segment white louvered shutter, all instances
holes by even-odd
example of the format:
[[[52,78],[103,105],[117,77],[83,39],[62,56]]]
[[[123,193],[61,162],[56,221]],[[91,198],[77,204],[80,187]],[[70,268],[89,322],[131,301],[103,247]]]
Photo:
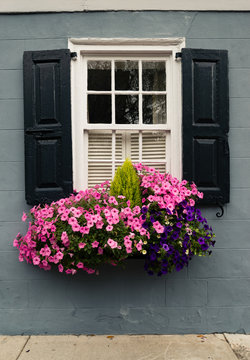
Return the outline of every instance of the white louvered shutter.
[[[99,184],[103,182],[112,178],[112,132],[107,133],[94,131],[90,131],[88,137],[88,183],[89,187],[93,187],[94,185]]]

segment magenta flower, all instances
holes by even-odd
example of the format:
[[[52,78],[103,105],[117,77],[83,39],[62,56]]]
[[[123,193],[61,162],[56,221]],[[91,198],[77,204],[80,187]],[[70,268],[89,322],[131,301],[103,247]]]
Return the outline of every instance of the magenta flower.
[[[37,256],[36,255],[33,259],[33,263],[34,265],[38,265],[40,262],[40,258]]]
[[[86,245],[86,243],[81,243],[83,242],[79,243],[78,247],[80,248],[78,249],[83,249]]]
[[[25,222],[27,218],[27,216],[25,212],[23,212],[22,219],[23,222]]]
[[[94,241],[92,244],[92,248],[97,248],[99,244],[99,242],[98,241]]]
[[[109,238],[107,242],[107,243],[112,249],[116,248],[118,244],[117,243],[117,242],[110,238]]]
[[[113,230],[113,226],[112,225],[108,225],[106,228],[107,231],[112,231]]]

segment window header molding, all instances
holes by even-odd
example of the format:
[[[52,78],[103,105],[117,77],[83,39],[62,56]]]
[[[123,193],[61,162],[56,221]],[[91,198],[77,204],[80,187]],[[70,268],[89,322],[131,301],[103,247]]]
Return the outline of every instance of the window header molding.
[[[179,45],[183,43],[184,39],[183,37],[178,37],[176,38],[71,38],[70,37],[69,42],[76,45],[109,45],[107,46],[114,45],[139,45],[168,46],[170,45],[175,46]]]
[[[97,54],[105,54],[110,55],[126,53],[133,54],[146,54],[153,53],[154,55],[161,54],[159,55],[173,53],[181,51],[181,49],[185,47],[185,40],[184,36],[179,38],[72,38],[68,40],[68,46],[71,51],[80,54],[84,55]]]

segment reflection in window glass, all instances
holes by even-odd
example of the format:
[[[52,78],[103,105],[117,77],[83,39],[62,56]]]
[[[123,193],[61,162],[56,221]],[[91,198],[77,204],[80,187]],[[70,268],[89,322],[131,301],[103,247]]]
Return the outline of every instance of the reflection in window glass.
[[[137,91],[139,88],[138,67],[138,63],[139,62],[135,61],[125,60],[127,61],[116,61],[115,64],[115,89],[118,90],[128,90]]]
[[[166,95],[143,95],[143,123],[146,124],[165,124],[166,122]]]
[[[145,91],[165,91],[166,89],[166,79],[165,62],[161,61],[161,62],[154,61],[154,62],[143,61],[142,64],[142,90]]]
[[[138,101],[138,96],[136,95],[116,95],[115,99],[116,115],[116,124],[138,124],[139,120]]]
[[[109,61],[88,61],[88,90],[107,91],[111,90],[111,62]]]

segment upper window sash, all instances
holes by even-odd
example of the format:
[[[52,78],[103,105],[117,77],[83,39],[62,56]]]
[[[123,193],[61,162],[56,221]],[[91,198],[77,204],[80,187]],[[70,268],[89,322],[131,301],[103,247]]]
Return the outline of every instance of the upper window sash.
[[[171,127],[170,122],[170,112],[171,106],[168,106],[169,96],[171,92],[171,62],[172,60],[170,55],[166,56],[156,57],[146,57],[142,59],[142,57],[121,56],[105,57],[101,56],[97,57],[82,56],[81,60],[82,64],[82,71],[84,75],[83,92],[84,102],[83,106],[84,110],[83,127],[85,129],[98,129],[102,128],[117,129],[121,129],[125,130],[133,128],[139,130],[154,128],[160,130],[170,130]],[[111,79],[110,90],[94,90],[88,89],[88,62],[92,61],[109,61],[111,65],[110,73]],[[138,90],[116,90],[115,81],[116,77],[115,72],[115,65],[118,61],[123,62],[126,61],[133,61],[138,63]],[[102,123],[90,123],[88,120],[88,95],[106,95],[110,96],[111,108],[111,115],[110,122]],[[138,97],[138,123],[134,124],[130,123],[129,124],[116,122],[116,113],[115,109],[116,105],[117,95],[125,95]],[[143,103],[146,99],[146,97],[151,95],[154,96],[165,96],[166,116],[164,123],[148,124],[144,123],[143,114]],[[156,91],[150,90],[143,90],[143,79],[145,79],[143,72],[143,65],[151,62],[164,62],[165,77],[164,82],[165,89]]]

